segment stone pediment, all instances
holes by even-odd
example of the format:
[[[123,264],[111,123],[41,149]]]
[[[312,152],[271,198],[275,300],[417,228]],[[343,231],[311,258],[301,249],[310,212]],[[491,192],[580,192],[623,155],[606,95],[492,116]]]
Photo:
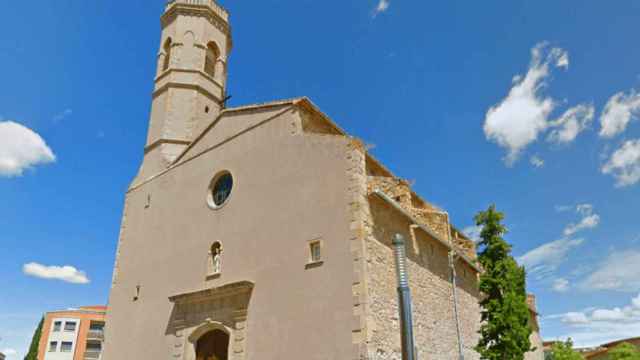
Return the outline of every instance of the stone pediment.
[[[216,287],[209,288],[186,293],[178,294],[169,297],[169,299],[172,303],[181,304],[195,303],[215,299],[237,296],[238,295],[249,295],[253,289],[255,283],[248,281],[240,281]]]

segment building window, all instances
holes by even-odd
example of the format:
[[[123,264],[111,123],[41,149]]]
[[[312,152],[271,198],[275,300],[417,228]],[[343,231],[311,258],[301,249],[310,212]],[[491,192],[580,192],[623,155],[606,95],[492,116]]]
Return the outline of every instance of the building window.
[[[93,353],[100,353],[102,349],[102,343],[98,341],[88,341],[86,344],[86,352]]]
[[[55,321],[53,325],[53,332],[59,332],[61,328],[61,321]]]
[[[231,193],[233,186],[233,178],[231,174],[227,171],[223,171],[216,176],[212,182],[209,190],[208,199],[209,206],[215,209],[222,207],[227,201]]]
[[[64,331],[69,332],[75,332],[76,328],[76,322],[65,322],[64,329]]]
[[[321,255],[321,245],[319,241],[315,242],[310,243],[310,258],[311,262],[318,262],[322,260]]]
[[[51,341],[49,344],[49,350],[47,351],[51,352],[55,352],[57,349],[57,341]]]
[[[216,76],[215,75],[215,69],[219,56],[219,52],[217,46],[213,43],[209,43],[207,46],[205,60],[205,64],[204,69],[205,73],[212,77]]]
[[[318,266],[322,265],[323,261],[324,261],[322,252],[323,250],[323,244],[322,240],[318,238],[308,242],[308,261],[306,267],[307,269]]]
[[[72,351],[73,343],[71,342],[66,342],[62,341],[61,344],[60,351],[63,352],[70,352]]]
[[[162,70],[165,71],[169,69],[171,58],[171,52],[172,42],[171,38],[168,38],[165,42],[163,49],[164,49],[164,59],[163,66]]]
[[[90,324],[90,326],[89,330],[92,331],[102,331],[104,327],[104,323],[100,322],[96,322],[92,321]]]

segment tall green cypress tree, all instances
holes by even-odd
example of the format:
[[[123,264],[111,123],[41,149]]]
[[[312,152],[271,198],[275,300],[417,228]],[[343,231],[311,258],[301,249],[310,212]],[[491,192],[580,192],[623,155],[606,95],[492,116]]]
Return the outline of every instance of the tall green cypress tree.
[[[38,349],[41,336],[44,319],[45,318],[42,318],[39,323],[39,324],[34,333],[30,346],[29,350],[27,354],[24,359],[25,360],[37,360],[38,354]]]
[[[482,310],[482,323],[480,331],[481,337],[475,349],[484,360],[523,360],[525,353],[532,350],[529,338],[532,331],[530,323],[530,315],[527,302],[525,272],[524,268],[519,266],[511,254],[511,246],[501,237],[508,231],[502,223],[504,217],[503,213],[496,211],[495,205],[491,205],[488,210],[478,213],[475,218],[476,224],[482,227],[480,249],[478,259],[484,270],[480,277],[479,287],[483,297],[480,303]]]

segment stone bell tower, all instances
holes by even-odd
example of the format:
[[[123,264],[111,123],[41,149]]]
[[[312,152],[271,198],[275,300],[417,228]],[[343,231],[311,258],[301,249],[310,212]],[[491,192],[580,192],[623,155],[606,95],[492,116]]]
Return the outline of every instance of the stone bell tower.
[[[162,29],[148,135],[143,166],[139,175],[144,178],[153,175],[167,167],[220,112],[224,104],[227,72],[227,60],[232,44],[228,12],[213,0],[169,0],[161,19]]]

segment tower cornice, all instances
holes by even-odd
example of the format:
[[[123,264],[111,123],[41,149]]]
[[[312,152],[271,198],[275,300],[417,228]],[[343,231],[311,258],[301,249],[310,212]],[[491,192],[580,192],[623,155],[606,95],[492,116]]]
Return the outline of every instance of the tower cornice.
[[[165,11],[161,18],[161,25],[163,29],[169,24],[175,20],[178,15],[204,17],[214,26],[226,35],[228,39],[227,46],[228,53],[232,47],[231,27],[229,24],[229,15],[226,9],[217,4],[214,0],[168,0]]]
[[[223,7],[219,5],[216,1],[212,0],[168,0],[166,6],[165,11],[167,11],[172,7],[178,5],[183,5],[197,7],[208,7],[218,14],[226,23],[229,19],[229,14],[227,10]]]

